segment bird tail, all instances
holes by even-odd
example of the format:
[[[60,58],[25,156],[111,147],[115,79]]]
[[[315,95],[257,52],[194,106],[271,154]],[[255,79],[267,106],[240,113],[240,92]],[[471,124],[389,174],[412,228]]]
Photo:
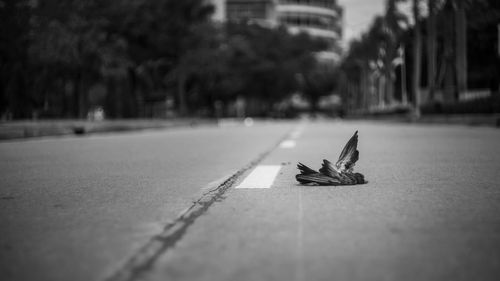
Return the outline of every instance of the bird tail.
[[[318,172],[314,170],[299,162],[297,166],[297,167],[301,173],[302,174],[306,175],[318,173]]]

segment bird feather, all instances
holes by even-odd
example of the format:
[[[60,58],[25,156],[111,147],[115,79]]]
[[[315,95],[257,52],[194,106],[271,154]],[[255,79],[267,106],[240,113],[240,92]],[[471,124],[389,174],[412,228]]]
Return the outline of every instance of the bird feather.
[[[297,166],[301,173],[296,175],[296,179],[302,184],[312,184],[310,183],[321,185],[338,185],[341,183],[339,179],[333,178],[320,172],[318,172],[312,169],[301,163],[300,162]]]
[[[324,159],[321,167],[318,171],[314,170],[299,162],[297,167],[301,173],[295,176],[297,180],[300,184],[313,185],[330,185],[334,186],[341,185],[350,185],[367,183],[363,175],[359,173],[353,173],[353,168],[356,162],[359,158],[359,151],[357,150],[358,134],[357,130],[343,149],[336,164],[334,165],[328,160]]]
[[[352,173],[354,165],[359,158],[359,151],[357,150],[358,138],[358,131],[357,130],[353,136],[350,139],[345,146],[342,151],[337,162],[336,161],[335,167],[338,172],[350,172]]]

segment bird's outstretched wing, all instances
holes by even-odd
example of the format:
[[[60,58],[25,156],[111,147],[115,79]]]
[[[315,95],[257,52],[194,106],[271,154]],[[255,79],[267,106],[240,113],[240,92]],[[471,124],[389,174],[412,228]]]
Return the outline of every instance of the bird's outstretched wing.
[[[343,149],[335,166],[335,170],[339,172],[352,172],[354,166],[356,162],[359,158],[359,151],[357,150],[358,138],[358,130],[355,133],[347,143]]]
[[[338,185],[342,183],[336,178],[333,178],[326,175],[322,173],[320,173],[308,167],[301,163],[300,162],[297,166],[301,173],[296,175],[296,180],[303,184],[327,185]]]
[[[336,168],[333,166],[331,162],[325,159],[324,158],[322,165],[322,166],[319,170],[319,172],[323,174],[334,178],[338,178],[340,176],[339,172],[337,172]]]
[[[358,136],[358,131],[356,131],[343,149],[336,164],[334,166],[329,160],[323,160],[322,166],[318,172],[300,163],[297,166],[300,172],[301,173],[296,175],[296,179],[302,184],[327,185],[337,186],[338,185],[350,185],[367,183],[362,174],[358,173],[353,173],[353,168],[356,162],[359,158],[359,151],[357,150]]]

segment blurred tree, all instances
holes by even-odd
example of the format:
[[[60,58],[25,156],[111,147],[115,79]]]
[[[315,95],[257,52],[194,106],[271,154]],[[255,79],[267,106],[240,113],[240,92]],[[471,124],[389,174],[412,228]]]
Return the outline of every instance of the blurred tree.
[[[136,11],[132,17],[126,17],[120,30],[129,41],[132,56],[136,63],[146,68],[154,68],[153,72],[157,72],[160,80],[153,84],[166,88],[165,81],[175,81],[177,106],[180,114],[183,115],[187,113],[186,94],[186,84],[190,66],[183,62],[190,51],[199,45],[203,45],[202,41],[211,35],[200,33],[200,26],[208,24],[208,17],[213,11],[213,7],[202,0],[186,0],[182,1],[170,0],[155,0],[153,1],[142,1],[135,9]],[[129,0],[132,4],[136,5],[133,1]]]
[[[473,0],[467,3],[467,53],[469,59],[467,63],[468,69],[468,84],[472,89],[485,88],[489,88],[492,93],[498,93],[498,89],[500,84],[500,51],[498,33],[498,25],[500,22],[500,1],[494,0]]]
[[[32,1],[24,0],[1,0],[0,3],[0,112],[3,118],[24,118],[31,117],[31,108],[27,108],[25,105],[30,103],[30,98],[26,93],[27,78],[24,74],[28,68],[28,60],[27,53],[29,34],[29,25],[32,9]]]
[[[396,76],[395,71],[395,66],[399,55],[398,50],[403,41],[405,32],[408,28],[408,18],[401,12],[400,12],[397,5],[402,0],[386,0],[386,10],[384,15],[375,17],[368,31],[358,40],[351,42],[349,53],[342,62],[343,77],[347,77],[343,81],[349,84],[347,91],[351,92],[349,98],[353,106],[359,109],[367,110],[372,105],[380,107],[387,105],[395,105],[394,85]]]
[[[72,93],[64,93],[71,96],[71,108],[70,113],[72,117],[82,118],[86,116],[88,108],[87,92],[90,86],[90,81],[98,79],[101,62],[101,53],[106,42],[106,35],[103,29],[107,22],[102,13],[106,2],[94,1],[66,1],[46,0],[38,2],[31,19],[31,31],[29,52],[32,63],[46,75],[54,74],[63,78],[62,86],[72,88]],[[35,94],[41,94],[38,89],[34,89]],[[44,79],[46,83],[50,83],[50,79]],[[52,71],[58,68],[62,71]]]
[[[421,19],[420,10],[419,6],[420,0],[412,0],[412,13],[414,22],[413,35],[413,59],[412,82],[412,89],[414,105],[414,114],[415,118],[420,118],[420,111],[421,95],[420,90],[421,68],[421,40]]]
[[[0,0],[0,110],[4,116],[10,115],[15,118],[26,118],[34,116],[39,112],[47,117],[61,117],[84,118],[93,107],[104,106],[107,116],[113,118],[147,116],[149,105],[164,105],[173,100],[180,115],[186,114],[190,108],[207,107],[214,111],[214,104],[218,101],[229,103],[241,97],[262,101],[261,105],[268,108],[298,89],[297,74],[305,74],[315,67],[314,52],[326,49],[328,45],[321,40],[315,40],[305,34],[291,35],[283,28],[271,29],[254,24],[242,23],[215,26],[208,19],[214,8],[204,0],[89,0],[85,1],[27,0]]]
[[[184,85],[182,75],[177,75],[175,85],[166,83],[174,73],[181,73],[184,66],[181,62],[188,51],[197,45],[200,34],[196,32],[196,26],[204,24],[213,8],[201,0],[176,1],[172,0],[134,1],[130,0],[112,1],[59,1],[47,0],[39,3],[33,21],[33,36],[30,51],[33,61],[52,69],[56,66],[65,69],[72,74],[68,80],[73,90],[74,116],[83,118],[88,109],[87,92],[93,82],[104,79],[107,86],[105,108],[109,117],[129,117],[138,116],[139,108],[145,100],[165,100],[168,86],[178,88],[177,102],[181,112],[185,111],[185,98],[182,92]]]
[[[297,79],[297,74],[303,75],[313,69],[317,63],[313,53],[325,50],[328,46],[323,40],[315,39],[304,33],[293,35],[287,32],[286,28],[270,29],[253,24],[241,23],[233,23],[228,26],[228,45],[231,54],[230,63],[236,70],[239,76],[244,80],[238,83],[241,87],[236,94],[252,99],[259,99],[263,101],[262,107],[264,111],[269,110],[273,104],[287,97],[300,89]]]
[[[500,62],[497,48],[498,24],[500,17],[500,2],[493,0],[429,0],[424,2],[420,0],[405,1],[412,7],[413,26],[402,28],[407,22],[403,17],[395,17],[399,13],[394,9],[400,0],[387,0],[387,13],[382,17],[375,18],[369,30],[358,40],[351,42],[349,51],[342,62],[342,80],[345,85],[341,86],[348,94],[355,109],[368,108],[367,104],[374,104],[371,100],[375,98],[380,101],[380,97],[375,97],[377,86],[370,89],[369,85],[374,86],[370,78],[379,78],[379,72],[383,72],[390,85],[395,81],[390,81],[391,65],[393,46],[404,45],[406,50],[413,55],[402,59],[409,68],[410,83],[415,112],[417,116],[420,105],[433,100],[449,102],[456,101],[459,93],[465,91],[468,85],[477,88],[490,88],[494,92],[498,90]],[[426,83],[429,90],[429,98],[424,100],[419,91]],[[387,96],[385,100],[390,103],[391,90],[387,87],[384,92]],[[421,43],[426,35],[427,48],[423,49]],[[427,6],[428,18],[424,19],[425,11],[424,6]],[[427,61],[427,67],[422,68],[423,61]],[[421,25],[427,20],[427,26]],[[421,73],[426,78],[421,80]],[[422,59],[426,56],[427,60]]]
[[[309,100],[311,107],[311,111],[315,114],[318,110],[318,103],[321,97],[328,95],[331,95],[338,85],[338,72],[333,68],[329,67],[325,68],[319,65],[315,68],[308,72],[304,76],[304,81],[303,85],[302,90],[305,95]]]
[[[457,82],[458,97],[466,93],[467,89],[467,35],[467,22],[465,9],[466,7],[466,0],[455,0],[456,7],[455,8],[455,17],[456,21],[455,26],[455,34],[456,54]]]
[[[427,3],[428,10],[427,25],[427,79],[428,83],[429,99],[433,101],[435,94],[436,70],[437,32],[436,17],[437,3],[440,1],[432,0],[428,0]]]
[[[384,74],[387,82],[385,89],[386,95],[385,100],[389,105],[393,105],[395,103],[394,92],[394,87],[395,77],[394,68],[395,66],[394,61],[398,56],[398,48],[401,43],[402,36],[408,25],[408,20],[406,16],[398,10],[397,5],[398,2],[402,2],[402,0],[387,0],[386,5],[386,11],[384,17],[382,29],[383,47],[383,58]]]

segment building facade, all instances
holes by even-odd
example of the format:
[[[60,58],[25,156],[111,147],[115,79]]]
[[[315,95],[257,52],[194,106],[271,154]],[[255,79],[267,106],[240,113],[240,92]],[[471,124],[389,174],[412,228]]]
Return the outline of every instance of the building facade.
[[[280,0],[277,7],[278,19],[279,23],[288,27],[289,31],[293,33],[306,32],[312,36],[324,38],[329,43],[333,52],[341,53],[340,44],[342,37],[343,9],[338,5],[336,0]]]
[[[218,21],[228,21],[246,20],[272,27],[280,25],[286,26],[291,33],[296,33],[305,32],[314,37],[318,37],[327,41],[330,47],[328,51],[317,54],[318,58],[323,61],[328,61],[335,62],[339,60],[342,52],[341,46],[343,21],[343,10],[336,0],[211,0],[216,8],[214,19]]]
[[[270,0],[226,0],[225,6],[226,12],[226,16],[227,20],[231,21],[246,20],[254,22],[271,26],[276,26],[277,20],[276,1]]]

